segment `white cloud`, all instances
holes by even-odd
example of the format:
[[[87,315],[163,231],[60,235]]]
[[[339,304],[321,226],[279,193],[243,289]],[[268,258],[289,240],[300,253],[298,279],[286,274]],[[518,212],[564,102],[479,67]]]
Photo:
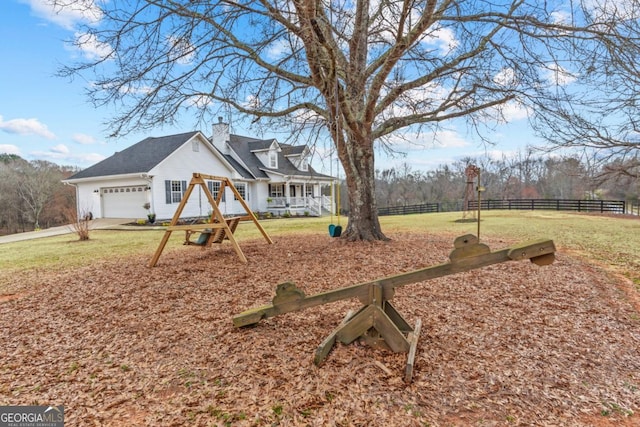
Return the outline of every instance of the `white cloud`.
[[[188,39],[169,36],[167,42],[170,48],[169,53],[169,59],[178,63],[178,64],[185,65],[189,64],[193,59],[195,55],[195,48]]]
[[[507,159],[511,159],[515,158],[518,154],[518,150],[503,150],[496,149],[492,150],[488,150],[483,152],[484,156],[492,160],[497,161]]]
[[[88,164],[93,164],[103,160],[107,157],[103,155],[96,153],[86,153],[88,154],[84,154],[77,156],[75,156],[75,158],[82,161],[83,163]]]
[[[530,114],[530,110],[525,106],[518,102],[514,101],[510,101],[500,107],[503,116],[506,122],[510,122],[528,118]]]
[[[190,106],[200,109],[204,109],[211,105],[212,105],[213,101],[210,97],[203,95],[198,95],[196,96],[190,97],[185,103],[187,106],[192,107]]]
[[[447,54],[458,46],[459,43],[455,36],[454,32],[451,29],[439,27],[430,35],[431,41],[437,45],[438,45],[442,53],[443,54]]]
[[[19,148],[17,146],[10,144],[0,144],[0,153],[9,154],[21,155]]]
[[[401,152],[416,151],[420,151],[434,149],[447,149],[468,147],[470,143],[454,130],[444,129],[440,129],[435,132],[411,133],[400,133],[396,135],[391,135],[388,142],[392,145],[394,149]]]
[[[261,104],[261,102],[259,98],[254,95],[248,95],[242,105],[247,108],[254,109],[259,109]]]
[[[107,58],[113,54],[113,50],[109,44],[99,41],[95,34],[76,32],[74,35],[75,39],[75,43],[73,47],[79,50],[87,59],[94,60],[102,60]]]
[[[455,131],[451,130],[438,130],[433,138],[434,147],[439,149],[448,148],[460,148],[467,147],[471,144]]]
[[[92,165],[106,158],[104,155],[96,153],[90,153],[74,154],[63,144],[59,144],[46,151],[32,151],[30,154],[31,157],[39,159],[51,161],[60,164],[67,164],[83,166],[87,166]]]
[[[586,7],[593,16],[596,21],[621,20],[637,20],[640,16],[640,12],[638,9],[636,2],[629,0],[586,0],[584,3]]]
[[[62,2],[57,2],[54,0],[20,0],[24,3],[28,4],[35,15],[71,31],[77,24],[83,23],[95,25],[102,19],[103,15],[97,0],[78,0]],[[62,5],[56,5],[56,3],[62,3]]]
[[[488,117],[484,119],[488,122],[490,117],[500,124],[505,124],[515,122],[529,117],[532,112],[529,108],[516,100],[513,100],[486,110]]]
[[[493,81],[497,84],[501,86],[508,87],[513,87],[517,84],[517,80],[513,68],[503,68],[494,76]]]
[[[51,152],[63,155],[66,155],[70,153],[70,152],[67,146],[63,144],[59,144],[51,148]]]
[[[562,11],[556,11],[551,13],[551,17],[552,23],[557,24],[570,24],[571,22],[571,16],[568,12]]]
[[[442,55],[447,55],[457,48],[459,44],[454,32],[449,28],[443,27],[437,24],[430,30],[422,36],[422,42],[428,45],[438,48]]]
[[[96,139],[92,136],[80,133],[77,133],[72,136],[72,140],[77,143],[83,145],[91,145],[97,143]]]
[[[49,130],[47,126],[34,118],[25,119],[23,118],[13,119],[8,121],[4,121],[2,116],[0,116],[0,129],[7,133],[25,135],[35,135],[50,139],[55,139],[55,134]]]
[[[291,54],[291,47],[288,40],[282,39],[278,39],[270,44],[267,52],[267,56],[272,59],[277,59]]]
[[[560,86],[565,86],[570,84],[576,81],[577,77],[573,74],[559,65],[557,64],[550,64],[544,73],[547,80],[552,84]]]
[[[446,99],[448,93],[443,86],[432,82],[427,84],[410,90],[403,94],[401,99],[387,107],[380,119],[385,120],[389,118],[406,116],[416,114],[416,104],[421,104],[420,110],[431,109],[440,102]],[[386,90],[391,91],[395,85],[391,84]],[[428,101],[430,104],[426,105]]]

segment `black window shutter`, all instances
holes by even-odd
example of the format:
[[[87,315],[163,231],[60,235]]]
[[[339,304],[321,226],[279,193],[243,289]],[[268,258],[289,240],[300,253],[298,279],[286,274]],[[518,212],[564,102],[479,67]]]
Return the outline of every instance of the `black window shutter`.
[[[186,191],[187,186],[187,182],[186,181],[182,181],[181,184],[182,189],[181,187],[182,192],[181,199],[183,198]]]
[[[165,190],[166,200],[166,204],[170,204],[172,203],[171,196],[171,181],[169,180],[165,180]]]

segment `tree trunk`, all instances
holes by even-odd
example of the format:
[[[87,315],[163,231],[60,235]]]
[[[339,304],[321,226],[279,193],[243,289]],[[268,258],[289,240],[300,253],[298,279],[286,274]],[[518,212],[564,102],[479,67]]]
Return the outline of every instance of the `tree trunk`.
[[[380,226],[375,195],[375,177],[373,144],[368,141],[356,141],[352,140],[350,144],[345,144],[344,149],[339,151],[341,156],[341,161],[345,171],[349,205],[348,225],[342,235],[342,238],[349,241],[359,241],[390,240],[383,233]]]

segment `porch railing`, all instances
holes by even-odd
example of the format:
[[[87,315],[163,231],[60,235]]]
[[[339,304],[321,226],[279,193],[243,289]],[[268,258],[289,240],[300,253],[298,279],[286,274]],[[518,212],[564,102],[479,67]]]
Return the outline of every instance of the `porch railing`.
[[[271,197],[268,199],[267,208],[269,210],[280,210],[287,209],[300,211],[304,210],[308,211],[310,215],[321,216],[324,212],[329,213],[331,210],[331,198],[327,196],[321,196],[319,197]]]
[[[285,197],[271,197],[267,199],[269,209],[270,208],[282,208],[287,206],[287,198]]]

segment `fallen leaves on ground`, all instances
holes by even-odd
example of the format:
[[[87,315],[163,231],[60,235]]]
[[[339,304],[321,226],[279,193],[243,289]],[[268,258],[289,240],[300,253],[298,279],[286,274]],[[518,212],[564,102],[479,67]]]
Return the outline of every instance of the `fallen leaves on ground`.
[[[320,368],[312,364],[315,348],[359,302],[347,300],[263,320],[256,326],[238,329],[232,325],[232,315],[271,302],[277,284],[290,280],[309,295],[448,261],[454,237],[425,234],[395,234],[390,242],[347,243],[321,235],[273,237],[274,246],[257,239],[240,244],[250,263],[242,265],[228,242],[210,249],[187,247],[165,252],[156,268],[147,268],[148,259],[117,257],[61,272],[33,271],[17,275],[9,297],[0,302],[0,335],[2,362],[0,369],[0,405],[64,404],[66,426],[106,425],[193,426],[222,425],[245,426],[400,426],[633,425],[640,424],[636,411],[640,408],[640,317],[613,278],[600,269],[560,253],[555,264],[541,268],[528,262],[509,262],[395,289],[394,305],[412,325],[419,318],[422,322],[412,384],[403,383],[406,355],[354,344],[336,346]],[[487,241],[494,251],[516,242]]]

